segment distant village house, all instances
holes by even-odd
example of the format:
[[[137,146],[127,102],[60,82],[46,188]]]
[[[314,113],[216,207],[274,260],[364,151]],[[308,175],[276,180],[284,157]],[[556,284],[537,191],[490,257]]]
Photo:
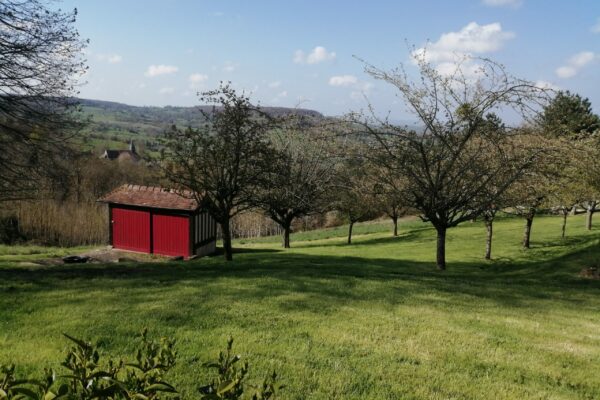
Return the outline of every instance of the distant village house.
[[[137,152],[134,144],[132,139],[129,145],[129,149],[125,150],[115,150],[105,149],[104,153],[99,157],[103,159],[122,161],[128,161],[136,163],[140,161],[141,159],[140,155]]]

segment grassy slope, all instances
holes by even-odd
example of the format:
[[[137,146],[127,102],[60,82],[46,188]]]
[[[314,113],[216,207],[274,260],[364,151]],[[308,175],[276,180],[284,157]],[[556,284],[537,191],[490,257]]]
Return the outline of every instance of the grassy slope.
[[[519,247],[522,221],[507,218],[496,225],[495,262],[482,262],[484,228],[480,223],[466,224],[449,232],[448,254],[449,270],[440,274],[433,269],[434,232],[419,222],[404,222],[400,238],[390,238],[388,224],[367,224],[357,227],[354,246],[343,245],[345,232],[341,229],[294,235],[291,252],[279,252],[278,238],[245,243],[233,264],[225,265],[220,258],[207,258],[192,262],[168,265],[54,267],[30,269],[0,259],[0,362],[17,361],[25,372],[59,359],[67,343],[60,336],[61,331],[97,340],[105,354],[120,356],[131,349],[134,335],[146,325],[157,334],[177,337],[180,359],[171,379],[187,394],[194,393],[196,386],[208,378],[200,363],[214,357],[230,333],[236,338],[237,350],[250,360],[254,382],[271,369],[277,369],[288,387],[282,394],[283,399],[337,399],[456,398],[535,399],[600,398],[600,282],[578,278],[577,271],[599,261],[598,234],[584,232],[582,216],[571,219],[568,242],[559,242],[559,218],[545,217],[534,222],[533,249],[523,252]]]

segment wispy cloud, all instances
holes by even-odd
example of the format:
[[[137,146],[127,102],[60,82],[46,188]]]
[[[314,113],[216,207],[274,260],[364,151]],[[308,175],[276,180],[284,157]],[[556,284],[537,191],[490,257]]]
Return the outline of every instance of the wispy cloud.
[[[438,40],[414,51],[413,56],[420,57],[424,57],[426,61],[434,63],[443,62],[454,61],[458,59],[464,59],[465,56],[486,54],[500,50],[507,41],[516,37],[513,32],[504,31],[500,23],[493,23],[485,25],[480,25],[475,22],[471,22],[456,32],[450,32],[442,34]]]
[[[521,6],[523,2],[522,0],[483,0],[482,3],[488,6],[493,7],[508,7],[517,8]]]
[[[591,32],[596,34],[600,34],[600,16],[597,20],[596,24],[591,27],[590,30]]]
[[[97,54],[96,57],[98,60],[107,62],[111,64],[115,64],[120,63],[123,59],[121,55],[115,54]]]
[[[482,25],[472,22],[455,32],[448,32],[441,35],[439,39],[413,51],[411,55],[413,63],[424,61],[433,64],[439,73],[443,75],[452,75],[460,68],[463,75],[475,80],[481,72],[481,67],[473,58],[498,51],[503,48],[504,44],[517,36],[512,32],[503,30],[501,23],[493,23]]]
[[[202,84],[208,80],[208,75],[199,73],[193,73],[195,74],[191,74],[188,78],[188,80],[192,89],[200,87]]]
[[[166,75],[176,73],[179,69],[178,67],[170,65],[150,65],[146,71],[144,76],[150,77],[154,77],[162,75]]]
[[[584,51],[574,55],[567,60],[566,64],[556,69],[555,74],[560,78],[566,79],[571,78],[575,76],[579,73],[581,69],[599,57],[591,51]]]
[[[336,53],[327,51],[325,47],[321,46],[317,46],[307,54],[301,50],[297,50],[294,55],[293,60],[294,63],[303,64],[316,64],[327,61],[333,61],[336,57]]]
[[[289,93],[285,90],[284,90],[280,92],[271,100],[271,101],[272,104],[276,104],[280,103],[281,100],[287,98],[288,94]]]
[[[237,69],[237,65],[230,61],[226,61],[222,69],[225,72],[233,72]]]
[[[554,90],[557,91],[562,89],[557,85],[551,82],[546,81],[542,80],[539,80],[535,82],[535,86],[539,88],[544,89]]]
[[[329,79],[329,85],[334,86],[349,86],[357,83],[358,81],[357,77],[352,75],[342,75],[338,76],[334,76]]]
[[[159,94],[171,94],[175,92],[174,88],[170,87],[164,87],[159,90]]]

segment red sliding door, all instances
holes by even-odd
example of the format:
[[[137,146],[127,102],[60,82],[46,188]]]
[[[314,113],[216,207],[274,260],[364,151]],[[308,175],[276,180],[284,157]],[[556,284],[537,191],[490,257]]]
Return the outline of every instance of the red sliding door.
[[[112,235],[113,247],[121,249],[150,253],[151,250],[150,245],[150,213],[145,211],[117,208],[112,208]]]
[[[162,214],[157,213],[152,215],[153,235],[153,253],[172,256],[190,256],[190,244],[189,240],[190,232],[189,217],[185,216]]]

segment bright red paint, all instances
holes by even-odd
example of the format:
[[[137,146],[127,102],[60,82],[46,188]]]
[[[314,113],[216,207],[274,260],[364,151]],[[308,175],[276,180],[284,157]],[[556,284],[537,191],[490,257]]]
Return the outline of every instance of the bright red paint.
[[[143,211],[117,208],[113,208],[112,213],[113,247],[122,249],[150,253],[150,213],[147,211]]]
[[[153,213],[152,217],[153,233],[153,253],[172,256],[190,256],[190,232],[189,217],[185,216],[181,216]]]

